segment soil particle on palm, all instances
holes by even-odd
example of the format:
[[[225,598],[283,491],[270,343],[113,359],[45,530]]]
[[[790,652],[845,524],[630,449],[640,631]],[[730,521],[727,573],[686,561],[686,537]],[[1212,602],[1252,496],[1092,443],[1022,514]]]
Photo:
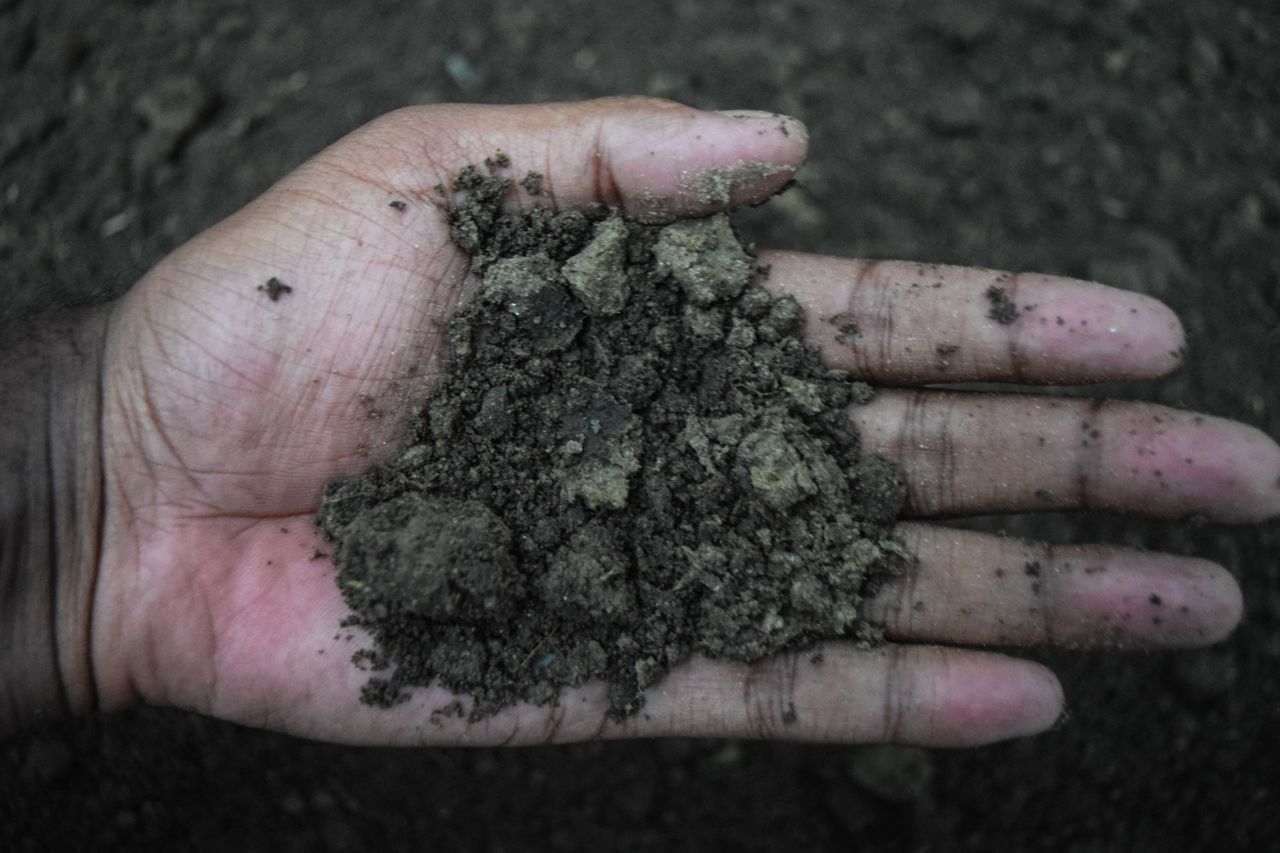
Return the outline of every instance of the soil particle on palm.
[[[269,299],[273,302],[278,301],[282,295],[292,293],[293,289],[291,286],[285,284],[275,277],[271,277],[265,284],[258,286],[257,290],[266,294]]]
[[[852,314],[846,312],[842,312],[827,318],[827,322],[838,330],[834,339],[843,346],[854,346],[861,331],[860,326]]]
[[[846,408],[869,401],[872,389],[820,364],[814,349],[800,340],[804,311],[790,296],[775,297],[752,281],[754,262],[723,215],[660,226],[641,224],[602,207],[556,214],[541,205],[515,214],[500,211],[510,180],[467,168],[453,182],[462,199],[451,208],[454,241],[469,253],[480,287],[447,321],[451,359],[439,384],[413,411],[400,455],[358,476],[329,483],[318,519],[332,543],[340,590],[375,646],[363,659],[380,669],[363,688],[365,702],[387,705],[404,699],[406,689],[435,682],[475,700],[470,714],[478,719],[516,701],[551,702],[563,688],[604,679],[612,717],[636,712],[645,689],[694,653],[743,662],[839,636],[870,645],[881,635],[857,615],[862,596],[910,559],[891,532],[904,500],[903,478],[894,464],[862,453]]]

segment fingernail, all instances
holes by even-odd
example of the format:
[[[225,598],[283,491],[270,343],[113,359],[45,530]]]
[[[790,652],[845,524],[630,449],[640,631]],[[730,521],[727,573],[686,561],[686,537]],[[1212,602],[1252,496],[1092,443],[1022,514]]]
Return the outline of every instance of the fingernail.
[[[808,140],[808,130],[804,123],[793,117],[778,113],[758,110],[740,109],[718,111],[719,114],[736,121],[748,122],[754,125],[771,126],[785,136],[796,136],[803,140]]]

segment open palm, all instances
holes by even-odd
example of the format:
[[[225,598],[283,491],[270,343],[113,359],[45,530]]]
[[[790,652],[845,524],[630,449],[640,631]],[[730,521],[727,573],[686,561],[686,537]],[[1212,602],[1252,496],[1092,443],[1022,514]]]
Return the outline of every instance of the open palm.
[[[604,687],[588,684],[548,707],[517,706],[477,723],[434,712],[454,699],[437,686],[388,711],[359,704],[363,673],[350,662],[363,636],[339,625],[346,612],[313,519],[326,480],[359,470],[393,450],[409,404],[441,366],[441,320],[466,290],[467,258],[450,243],[446,198],[436,190],[464,165],[505,150],[516,176],[541,171],[545,198],[513,197],[563,207],[601,201],[649,217],[699,213],[765,198],[788,180],[804,156],[806,136],[795,121],[753,114],[707,114],[662,101],[614,100],[572,105],[420,108],[390,114],[335,144],[226,221],[193,239],[156,267],[113,309],[105,357],[106,532],[92,628],[94,671],[105,706],[141,699],[329,740],[374,743],[522,742],[655,734],[743,735],[942,744],[980,743],[1044,729],[1060,715],[1063,696],[1052,674],[1034,663],[958,647],[964,644],[1202,644],[1223,637],[1240,617],[1240,592],[1227,572],[1204,561],[1089,546],[1053,547],[951,530],[921,521],[902,528],[921,565],[867,603],[894,643],[872,652],[831,644],[820,659],[794,654],[750,667],[695,659],[651,690],[644,713],[622,723],[607,721]],[[909,511],[918,518],[1087,507],[1251,521],[1280,511],[1280,449],[1249,427],[1155,407],[1014,395],[976,395],[919,388],[952,380],[1060,383],[1151,377],[1175,367],[1182,342],[1178,320],[1157,302],[1100,286],[1040,276],[766,252],[770,286],[790,291],[809,309],[808,332],[828,360],[891,389],[856,413],[868,448],[899,460],[909,476]],[[989,319],[986,290],[1002,286],[1021,309],[1010,325]],[[272,300],[261,287],[273,277],[293,289]]]

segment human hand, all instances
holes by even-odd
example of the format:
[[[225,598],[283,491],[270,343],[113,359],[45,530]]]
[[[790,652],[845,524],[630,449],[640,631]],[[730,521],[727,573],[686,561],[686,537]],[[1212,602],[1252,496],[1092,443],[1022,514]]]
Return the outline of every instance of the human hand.
[[[519,743],[622,736],[711,735],[955,745],[982,743],[1042,730],[1058,719],[1064,699],[1054,675],[1039,665],[963,645],[1201,645],[1224,637],[1240,619],[1240,591],[1228,572],[1206,561],[1093,546],[1050,546],[949,529],[931,519],[975,514],[1101,508],[1174,518],[1195,515],[1245,522],[1280,513],[1280,449],[1258,431],[1226,421],[1146,405],[1008,394],[967,394],[922,387],[954,380],[1055,384],[1152,378],[1177,366],[1183,331],[1167,308],[1143,296],[1053,277],[765,252],[770,286],[793,293],[808,310],[807,331],[829,362],[888,389],[855,413],[867,448],[901,462],[908,477],[910,521],[901,529],[920,566],[867,601],[866,616],[883,625],[892,643],[870,652],[831,642],[817,664],[808,651],[748,666],[696,659],[651,688],[644,712],[621,722],[608,721],[602,685],[569,690],[551,707],[517,706],[480,721],[435,714],[455,697],[435,686],[388,710],[359,704],[363,672],[352,665],[343,602],[313,521],[325,481],[359,470],[395,449],[408,400],[421,393],[443,356],[440,322],[465,291],[467,259],[450,241],[445,199],[434,190],[460,168],[503,149],[517,174],[543,172],[546,202],[561,208],[600,200],[645,217],[708,213],[721,205],[705,201],[710,174],[730,206],[764,199],[788,180],[804,156],[807,135],[792,119],[702,113],[666,102],[626,99],[526,107],[423,107],[391,113],[328,148],[237,214],[188,242],[153,269],[111,311],[104,354],[103,420],[104,532],[86,649],[100,706],[118,707],[142,700],[327,740],[368,743]],[[1008,326],[988,319],[987,288],[1002,286],[1022,310]],[[276,301],[258,289],[273,277],[293,288]],[[772,170],[732,169],[743,164],[773,164]]]

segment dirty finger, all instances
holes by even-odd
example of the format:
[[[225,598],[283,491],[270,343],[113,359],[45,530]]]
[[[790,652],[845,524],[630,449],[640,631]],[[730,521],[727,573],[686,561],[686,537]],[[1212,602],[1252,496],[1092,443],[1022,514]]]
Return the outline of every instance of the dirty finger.
[[[1150,297],[1094,283],[1054,276],[897,261],[866,261],[787,252],[764,252],[759,261],[769,269],[765,284],[776,291],[790,293],[806,308],[806,334],[820,348],[827,364],[852,370],[860,379],[892,385],[980,381],[1049,384],[1072,384],[1156,377],[1174,369],[1182,359],[1185,333],[1173,311]]]
[[[885,390],[867,405],[851,410],[867,450],[888,457],[903,466],[907,484],[907,511],[910,516],[926,517],[1062,510],[1103,509],[1172,518],[1199,516],[1225,522],[1252,522],[1280,514],[1280,447],[1258,430],[1232,421],[1154,405],[1108,400],[922,391]]]
[[[909,524],[901,528],[908,547],[919,563],[883,587],[863,604],[864,617],[883,627],[890,638],[903,641],[1004,645],[1179,647],[1204,646],[1223,639],[1238,623],[1243,609],[1240,588],[1224,568],[1205,560],[1098,545],[1052,545],[923,524]]]

